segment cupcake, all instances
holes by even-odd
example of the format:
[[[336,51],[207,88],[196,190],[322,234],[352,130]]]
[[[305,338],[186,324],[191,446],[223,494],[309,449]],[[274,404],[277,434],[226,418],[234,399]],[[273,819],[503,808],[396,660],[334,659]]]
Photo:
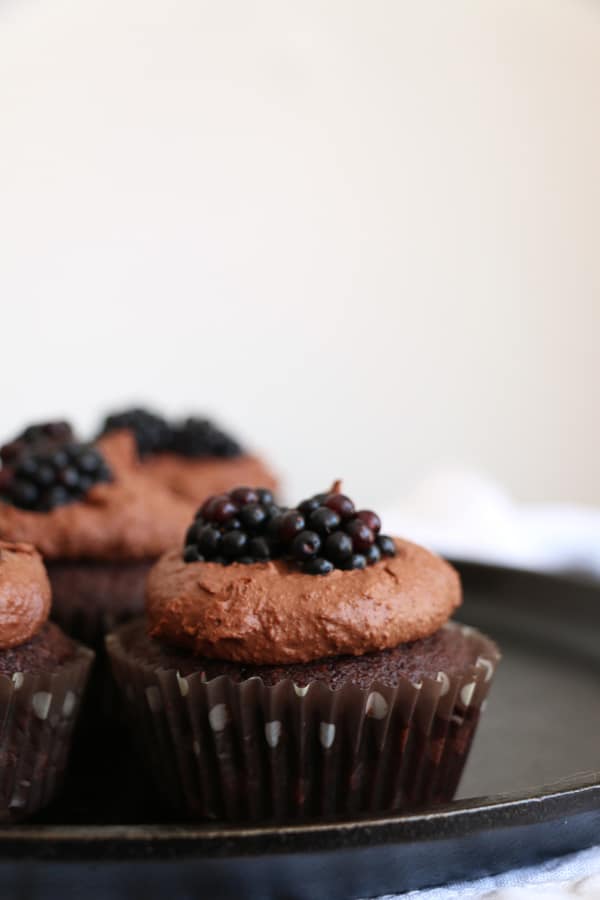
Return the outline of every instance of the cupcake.
[[[259,457],[243,450],[239,443],[206,418],[188,418],[181,422],[170,423],[162,417],[143,409],[133,409],[107,415],[102,428],[101,435],[125,429],[135,436],[141,471],[177,494],[198,504],[210,495],[222,493],[240,484],[263,484],[271,490],[277,489],[277,480],[263,460]]]
[[[0,769],[0,819],[5,822],[24,818],[47,805],[58,792],[65,770],[75,722],[94,653],[70,639],[54,624],[47,621],[50,608],[51,589],[41,558],[30,544],[0,542]]]
[[[379,518],[373,511],[357,510],[336,484],[331,492],[310,498],[292,510],[282,510],[248,487],[206,501],[186,535],[185,546],[168,551],[150,572],[146,593],[146,619],[125,624],[107,638],[109,657],[132,729],[163,798],[179,816],[246,821],[294,821],[323,816],[392,810],[450,800],[455,792],[499,655],[496,646],[482,634],[448,620],[461,601],[460,578],[450,565],[428,551],[405,540],[381,535]]]
[[[194,506],[138,471],[133,437],[125,432],[108,436],[94,446],[70,440],[34,440],[11,457],[0,472],[0,539],[32,543],[40,552],[46,564],[53,592],[52,616],[67,633],[92,645],[102,644],[103,635],[116,624],[140,613],[143,608],[143,585],[150,566],[166,549],[181,540]]]

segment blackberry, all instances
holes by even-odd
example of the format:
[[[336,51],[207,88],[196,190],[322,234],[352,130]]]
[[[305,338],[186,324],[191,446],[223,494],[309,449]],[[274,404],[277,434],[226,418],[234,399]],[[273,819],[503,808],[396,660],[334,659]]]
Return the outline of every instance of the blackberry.
[[[72,427],[67,421],[59,420],[34,424],[27,427],[11,441],[0,447],[0,461],[6,466],[15,465],[19,459],[31,450],[40,450],[61,445],[76,440]]]
[[[198,458],[211,456],[216,457],[230,458],[238,456],[243,452],[239,443],[215,426],[210,420],[191,417],[173,426],[171,436],[170,451],[183,456]],[[248,490],[244,488],[240,490]]]
[[[227,493],[211,496],[203,502],[185,536],[183,557],[186,562],[206,561],[227,564],[234,562],[245,564],[264,561],[275,558],[277,544],[276,537],[277,525],[284,509],[274,504],[271,492],[265,489],[242,487]]]
[[[32,451],[18,461],[10,473],[10,477],[3,483],[3,499],[16,506],[33,511],[48,511],[56,507],[74,502],[83,498],[94,484],[112,480],[112,474],[99,450],[91,445],[71,442],[57,449],[44,449],[36,452]]]
[[[244,487],[207,498],[198,511],[194,521],[186,533],[183,555],[185,562],[208,561],[227,565],[233,562],[247,564],[282,558],[294,564],[304,573],[312,575],[326,575],[335,568],[347,570],[361,569],[380,561],[382,557],[395,555],[396,549],[392,538],[379,534],[381,523],[377,514],[369,510],[356,511],[352,500],[339,492],[339,483],[330,492],[318,494],[302,502],[293,510],[274,504],[271,492],[265,489]]]
[[[138,454],[141,458],[168,450],[172,439],[171,429],[166,419],[151,411],[138,407],[110,414],[106,417],[101,430],[101,435],[117,430],[126,429],[132,431],[136,441]]]
[[[301,502],[296,510],[291,510],[277,520],[275,527],[279,555],[293,559],[301,564],[301,570],[308,574],[326,574],[334,568],[348,569],[361,569],[380,561],[383,556],[393,556],[396,552],[394,541],[389,537],[380,535],[381,522],[379,516],[371,510],[356,510],[353,501],[340,491],[341,483],[335,482],[330,492],[317,494]]]

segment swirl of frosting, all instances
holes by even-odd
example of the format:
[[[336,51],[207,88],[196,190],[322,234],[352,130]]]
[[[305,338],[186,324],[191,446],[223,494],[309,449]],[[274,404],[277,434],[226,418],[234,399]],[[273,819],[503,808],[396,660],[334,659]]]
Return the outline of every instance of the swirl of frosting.
[[[172,546],[180,544],[195,510],[195,504],[175,495],[138,470],[133,436],[124,431],[104,437],[98,444],[115,477],[112,482],[95,484],[82,500],[54,508],[47,512],[28,511],[0,501],[0,539],[31,543],[48,559],[81,559],[122,560],[155,558]]]
[[[48,618],[50,609],[51,593],[49,581],[41,558],[33,546],[23,543],[12,543],[0,541],[0,651],[25,643],[37,634]]]
[[[308,661],[341,654],[357,655],[390,648],[431,635],[444,624],[461,601],[460,577],[448,563],[417,545],[396,538],[397,555],[360,570],[344,571],[338,569],[323,577],[301,573],[282,560],[252,564],[184,563],[180,549],[167,552],[152,569],[147,582],[146,605],[151,636],[189,649],[202,656],[252,664],[282,664]]]

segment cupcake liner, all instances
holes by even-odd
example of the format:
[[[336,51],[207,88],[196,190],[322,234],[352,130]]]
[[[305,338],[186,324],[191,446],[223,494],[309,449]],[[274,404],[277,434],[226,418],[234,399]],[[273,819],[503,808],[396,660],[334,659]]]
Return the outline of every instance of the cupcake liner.
[[[119,704],[106,656],[104,642],[105,635],[122,623],[143,613],[145,580],[154,561],[47,560],[46,565],[52,589],[53,602],[51,616],[69,636],[95,649],[96,657],[87,688],[85,704],[79,725],[80,731],[99,733],[119,725],[118,716]]]
[[[38,673],[16,672],[10,677],[0,674],[0,821],[6,822],[25,818],[49,803],[60,788],[65,770],[73,732],[82,696],[94,655],[87,647],[77,646],[73,659],[55,671]]]
[[[182,678],[175,669],[156,669],[131,657],[126,649],[127,624],[107,637],[107,648],[117,685],[121,690],[131,731],[165,804],[181,816],[242,821],[296,821],[316,817],[397,810],[405,807],[450,801],[456,790],[499,656],[494,642],[472,629],[451,623],[444,627],[461,630],[471,643],[474,662],[459,675],[442,672],[415,685],[403,677],[395,688],[375,681],[368,691],[350,684],[334,690],[317,680],[301,688],[288,679],[267,687],[258,676],[237,684],[225,675],[207,681],[201,671]]]

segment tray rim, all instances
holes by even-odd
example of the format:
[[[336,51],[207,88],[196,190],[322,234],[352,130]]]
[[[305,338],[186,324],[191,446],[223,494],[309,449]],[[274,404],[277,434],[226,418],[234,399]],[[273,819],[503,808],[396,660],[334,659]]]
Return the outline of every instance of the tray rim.
[[[403,837],[414,840],[418,831],[423,838],[432,836],[434,827],[441,821],[466,826],[456,830],[462,833],[473,831],[484,824],[488,828],[495,819],[519,812],[519,824],[533,824],[544,818],[539,812],[568,814],[562,803],[569,798],[572,814],[600,808],[600,770],[586,773],[543,786],[541,791],[503,793],[492,797],[475,797],[427,811],[385,816],[368,816],[351,820],[333,820],[278,826],[201,825],[189,823],[135,825],[10,825],[0,827],[0,860],[3,856],[3,842],[24,841],[28,843],[50,838],[57,844],[95,844],[103,841],[127,840],[133,842],[177,842],[183,847],[191,841],[197,842],[195,850],[205,847],[213,855],[215,842],[241,840],[253,842],[257,839],[278,837],[282,842],[282,852],[294,852],[295,847],[287,844],[289,838],[318,837],[320,841],[339,836],[340,831],[349,836],[358,831],[368,831],[370,845],[395,841]],[[242,855],[242,848],[229,846],[226,855]],[[336,849],[319,843],[319,850]]]

